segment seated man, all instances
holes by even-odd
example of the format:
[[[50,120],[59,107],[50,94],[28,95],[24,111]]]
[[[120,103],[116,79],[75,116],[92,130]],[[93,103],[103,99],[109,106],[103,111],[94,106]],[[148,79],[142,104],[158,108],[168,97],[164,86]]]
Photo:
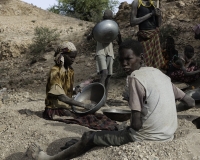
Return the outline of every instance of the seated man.
[[[179,55],[178,57],[175,55],[169,64],[169,68],[168,69],[167,74],[172,80],[182,82],[188,83],[192,82],[196,80],[200,77],[200,70],[197,64],[194,59],[194,48],[190,45],[186,45],[184,49],[184,53],[183,55]]]
[[[65,42],[61,44],[61,45],[57,50],[54,55],[55,59],[55,64],[51,69],[48,78],[46,88],[45,110],[43,113],[43,118],[52,120],[54,115],[61,116],[73,116],[71,112],[70,113],[71,105],[74,105],[79,106],[85,108],[89,108],[93,106],[90,104],[86,104],[76,101],[72,99],[73,91],[74,75],[74,71],[71,65],[72,65],[76,57],[77,53],[76,47],[75,47],[73,43],[69,42]]]
[[[128,86],[126,99],[128,100],[131,111],[131,124],[126,129],[118,131],[106,131],[88,132],[84,133],[80,141],[68,148],[57,154],[53,156],[48,156],[45,152],[41,151],[37,145],[32,145],[31,149],[33,158],[40,160],[57,160],[70,159],[82,154],[90,149],[95,146],[117,146],[125,144],[131,142],[148,140],[155,141],[168,141],[173,139],[175,130],[177,129],[177,116],[175,100],[179,100],[187,104],[187,109],[196,105],[194,100],[172,84],[170,78],[157,69],[152,67],[145,67],[143,61],[144,63],[143,49],[142,45],[138,41],[132,40],[126,40],[119,46],[119,58],[121,65],[126,73],[128,74],[127,81],[128,82],[127,87]]]

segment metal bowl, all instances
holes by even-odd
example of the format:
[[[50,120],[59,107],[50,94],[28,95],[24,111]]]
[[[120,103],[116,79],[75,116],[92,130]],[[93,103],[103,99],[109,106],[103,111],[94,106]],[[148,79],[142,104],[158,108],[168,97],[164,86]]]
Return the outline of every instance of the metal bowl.
[[[185,93],[188,95],[192,97],[195,101],[199,102],[200,100],[200,88],[198,88],[193,90],[189,90]]]
[[[104,115],[105,115],[111,119],[117,121],[121,122],[129,120],[131,116],[131,112],[130,110],[116,109],[103,109],[102,111]]]
[[[81,109],[81,108],[76,106],[72,106],[72,109],[75,113],[80,114],[90,114],[94,113],[98,110],[104,105],[106,98],[105,92],[105,88],[101,83],[95,82],[97,83],[92,83],[83,88],[81,93],[78,93],[74,100],[85,103],[87,101],[91,101],[91,103],[95,103],[95,106],[93,107],[89,110],[85,109]]]
[[[119,32],[119,28],[117,23],[115,21],[111,20],[104,20],[96,24],[93,30],[93,36],[95,40],[101,43],[109,43],[113,41],[117,36]]]

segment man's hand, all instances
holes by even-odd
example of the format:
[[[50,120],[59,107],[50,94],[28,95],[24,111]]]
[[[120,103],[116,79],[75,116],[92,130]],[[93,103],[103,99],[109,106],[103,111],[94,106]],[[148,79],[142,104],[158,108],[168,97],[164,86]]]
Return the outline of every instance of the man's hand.
[[[93,35],[92,37],[92,34],[89,34],[87,37],[87,39],[88,41],[92,39]]]
[[[194,107],[195,107],[195,100],[190,96],[186,94],[182,99],[181,102],[185,103],[188,107],[188,109]]]
[[[152,12],[152,16],[155,16],[153,15],[157,16],[161,16],[161,10],[159,8],[155,8]]]
[[[195,100],[191,97],[187,95],[186,95],[182,98],[181,102],[183,103],[181,103],[176,106],[177,110],[177,112],[179,112],[187,110],[195,106]]]

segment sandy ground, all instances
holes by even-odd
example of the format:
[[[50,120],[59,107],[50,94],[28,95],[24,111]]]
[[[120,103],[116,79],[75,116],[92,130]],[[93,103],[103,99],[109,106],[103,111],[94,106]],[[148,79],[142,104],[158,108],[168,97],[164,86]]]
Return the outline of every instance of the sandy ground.
[[[61,17],[57,15],[53,15],[32,6],[23,4],[18,1],[12,0],[7,7],[1,2],[0,10],[1,28],[0,33],[1,45],[4,50],[0,52],[5,53],[5,57],[16,56],[16,58],[10,58],[0,61],[0,96],[2,103],[0,100],[0,160],[32,160],[24,155],[31,142],[37,142],[45,152],[51,155],[60,152],[60,148],[69,140],[73,138],[79,139],[85,131],[89,131],[91,129],[78,125],[71,125],[59,122],[43,120],[42,115],[44,107],[46,76],[50,68],[53,64],[53,52],[44,53],[44,58],[31,65],[30,55],[26,54],[21,55],[20,51],[27,47],[33,36],[33,30],[36,26],[40,26],[52,28],[58,28],[62,36],[62,40],[73,40],[78,44],[83,38],[85,32],[92,24],[76,20],[71,18]],[[139,142],[131,143],[117,147],[97,147],[82,156],[75,158],[75,160],[140,160],[200,160],[200,132],[192,122],[196,118],[200,116],[200,104],[197,103],[195,108],[182,112],[178,112],[178,121],[179,125],[173,141],[169,142]],[[177,3],[182,3],[182,1],[175,1],[172,3],[166,3],[166,15],[170,17],[165,17],[169,22],[175,26],[182,27],[180,37],[175,45],[182,50],[182,45],[185,44],[185,39],[196,47],[199,46],[199,41],[194,40],[191,28],[194,24],[187,25],[191,22],[174,18],[178,15],[186,16],[182,13],[183,8],[177,7]],[[86,51],[87,47],[80,44],[81,49],[74,65],[75,72],[75,83],[78,84],[82,81],[90,78],[95,74],[94,53]],[[128,109],[126,102],[122,101],[122,94],[125,83],[125,78],[116,78],[112,77],[111,86],[107,103],[111,107]],[[196,20],[195,15],[199,18],[197,10],[193,9],[194,13],[185,11],[185,14],[189,13],[191,21]],[[127,32],[124,31],[124,38],[130,35],[130,29],[126,28]],[[199,80],[196,83],[192,84],[195,88],[200,87]],[[187,1],[188,7],[192,6],[190,1]],[[191,11],[190,7],[187,11]]]
[[[78,125],[72,125],[59,122],[43,120],[42,113],[44,109],[45,87],[45,76],[40,80],[36,80],[32,83],[24,86],[24,83],[20,84],[24,87],[18,88],[8,88],[7,91],[1,92],[3,96],[3,104],[0,109],[0,137],[1,141],[0,146],[1,151],[0,156],[2,160],[30,160],[25,155],[26,150],[31,143],[34,142],[38,143],[44,151],[51,155],[59,152],[61,147],[69,140],[73,138],[79,139],[84,132],[91,129]],[[175,135],[175,139],[171,142],[143,142],[131,143],[117,147],[97,147],[85,154],[74,159],[94,160],[92,159],[103,160],[113,160],[122,159],[126,160],[139,159],[145,160],[146,159],[200,159],[200,153],[197,151],[200,146],[200,132],[192,122],[193,119],[197,118],[200,114],[199,103],[195,108],[182,112],[178,113],[179,126]],[[126,102],[122,100],[122,96],[121,96],[125,82],[125,77],[121,78],[112,78],[111,83],[111,87],[109,92],[108,105],[111,107],[128,109]],[[92,73],[90,67],[83,75],[80,69],[78,71],[77,66],[85,65],[85,62],[80,62],[80,56],[74,65],[74,67],[77,71],[77,75],[76,82],[79,83],[78,79],[84,79],[86,74]],[[52,64],[50,58],[45,64],[39,61],[36,65],[45,68],[50,68],[46,65]],[[192,86],[199,86],[198,81]],[[31,76],[35,77],[28,72],[27,75]],[[28,79],[26,75],[23,75]],[[101,110],[97,111],[101,113]],[[105,107],[100,108],[104,109]]]

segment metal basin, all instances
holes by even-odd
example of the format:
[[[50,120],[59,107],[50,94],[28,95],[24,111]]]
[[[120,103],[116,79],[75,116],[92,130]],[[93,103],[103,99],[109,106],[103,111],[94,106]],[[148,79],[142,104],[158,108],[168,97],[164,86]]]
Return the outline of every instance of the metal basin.
[[[116,109],[103,109],[102,111],[104,115],[105,115],[111,119],[117,121],[121,122],[129,120],[131,116],[131,112],[130,110]]]
[[[199,102],[200,100],[200,88],[198,88],[196,89],[187,91],[186,94],[192,97],[194,100]]]
[[[119,32],[119,28],[117,23],[115,21],[111,20],[104,20],[96,24],[93,30],[93,36],[95,40],[101,43],[109,43],[113,41],[117,36]]]
[[[90,114],[94,113],[98,110],[104,105],[106,98],[105,92],[105,88],[101,83],[95,82],[97,83],[92,83],[83,88],[81,93],[78,93],[76,97],[74,98],[76,101],[83,102],[83,103],[90,102],[96,105],[89,110],[80,108],[76,106],[72,106],[72,109],[75,113],[80,114]]]

